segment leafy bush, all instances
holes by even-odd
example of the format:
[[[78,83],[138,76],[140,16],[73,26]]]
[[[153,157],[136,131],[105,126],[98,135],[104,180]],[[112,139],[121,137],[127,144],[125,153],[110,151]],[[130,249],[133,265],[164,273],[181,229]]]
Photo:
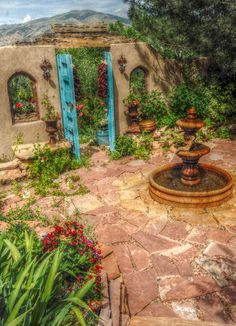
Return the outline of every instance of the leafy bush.
[[[112,158],[116,160],[126,156],[130,156],[134,154],[136,148],[136,144],[134,140],[130,137],[126,136],[120,136],[116,139],[115,150],[112,154]]]
[[[128,136],[119,136],[116,141],[115,150],[115,151],[111,153],[112,158],[115,160],[119,159],[126,156],[132,156],[132,155],[138,159],[141,159],[146,160],[149,158],[151,151],[152,146],[151,144],[153,140],[152,136],[149,134],[143,133],[143,134],[136,139],[136,140]]]
[[[41,147],[36,145],[34,153],[35,158],[29,169],[30,176],[32,180],[31,184],[35,189],[36,193],[43,196],[47,195],[50,190],[54,188],[58,189],[58,184],[53,181],[58,178],[61,173],[71,170],[79,168],[83,166],[89,166],[89,161],[87,157],[82,157],[79,162],[72,153],[67,149],[60,149],[56,152],[52,152],[48,146]]]
[[[9,231],[0,236],[0,277],[1,281],[0,294],[0,324],[8,326],[18,325],[41,326],[52,326],[67,325],[71,324],[76,325],[86,325],[86,319],[89,314],[96,317],[87,304],[85,298],[88,292],[94,284],[94,277],[90,280],[79,289],[73,289],[70,293],[63,291],[63,287],[65,280],[65,272],[61,268],[64,253],[58,249],[53,251],[49,254],[43,255],[34,250],[36,243],[40,241],[36,237],[34,233],[24,232],[24,240],[23,244],[17,245],[17,237],[12,241],[8,239]]]
[[[230,123],[232,122],[232,118],[236,119],[236,101],[235,94],[236,88],[235,84],[229,84],[224,88],[220,87],[220,86],[216,84],[204,88],[204,96],[206,97],[208,106],[207,114],[207,118],[208,118],[215,124],[220,124],[229,122]]]
[[[150,119],[161,120],[163,116],[166,116],[167,112],[167,105],[165,97],[161,93],[156,90],[154,90],[150,92],[145,94],[142,99],[141,108],[141,115],[140,115],[142,119]]]
[[[208,103],[207,99],[202,92],[202,88],[191,88],[187,85],[186,84],[182,84],[177,86],[172,90],[172,91],[169,96],[169,100],[170,108],[172,112],[176,117],[177,118],[181,118],[186,117],[187,110],[191,107],[195,107],[197,111],[199,117],[203,118],[203,117],[207,116],[207,111]]]

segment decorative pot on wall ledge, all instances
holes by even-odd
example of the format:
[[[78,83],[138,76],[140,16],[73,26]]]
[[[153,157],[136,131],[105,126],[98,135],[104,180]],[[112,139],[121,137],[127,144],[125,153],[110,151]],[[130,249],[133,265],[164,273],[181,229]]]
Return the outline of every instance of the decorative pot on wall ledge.
[[[144,119],[146,120],[141,120],[139,123],[139,127],[141,131],[145,131],[152,132],[156,130],[156,121],[153,119]]]
[[[46,131],[49,135],[49,144],[52,145],[56,144],[57,140],[57,136],[56,134],[58,131],[58,120],[45,120],[46,127]]]

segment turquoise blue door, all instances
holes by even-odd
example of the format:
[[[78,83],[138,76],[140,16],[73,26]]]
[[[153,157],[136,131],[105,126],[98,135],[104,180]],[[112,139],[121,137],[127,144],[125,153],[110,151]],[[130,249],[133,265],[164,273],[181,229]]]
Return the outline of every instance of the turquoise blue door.
[[[75,98],[74,83],[73,70],[72,59],[71,55],[67,54],[57,54],[57,64],[59,80],[60,92],[62,113],[62,117],[64,133],[65,138],[71,143],[73,151],[78,160],[80,157],[80,148],[79,141],[78,126],[76,106]]]
[[[114,151],[115,147],[116,130],[115,129],[115,116],[114,97],[114,83],[113,79],[112,62],[112,57],[110,52],[105,52],[105,60],[107,64],[108,74],[108,118],[109,138],[109,146],[111,151]]]

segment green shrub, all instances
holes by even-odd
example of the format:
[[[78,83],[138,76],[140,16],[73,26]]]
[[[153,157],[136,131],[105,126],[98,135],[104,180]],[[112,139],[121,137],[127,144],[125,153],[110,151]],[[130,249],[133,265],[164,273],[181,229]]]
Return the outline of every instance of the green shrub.
[[[130,156],[134,154],[136,148],[136,144],[134,140],[130,137],[126,136],[120,136],[116,139],[115,150],[112,154],[112,158],[116,160],[126,156]]]
[[[177,119],[186,117],[187,111],[189,108],[194,107],[196,108],[198,116],[201,118],[207,117],[208,107],[208,102],[206,97],[201,88],[191,88],[187,85],[186,84],[183,84],[176,86],[171,92],[169,96],[169,102],[171,111]]]
[[[54,180],[58,178],[60,174],[67,171],[79,168],[83,166],[89,167],[89,162],[88,157],[83,157],[78,161],[72,153],[67,149],[61,149],[56,152],[52,152],[48,146],[41,147],[40,145],[35,148],[34,154],[35,158],[29,169],[30,176],[32,180],[31,184],[35,189],[36,193],[44,196],[48,194],[51,189],[58,189],[59,185]]]
[[[78,290],[73,290],[69,293],[63,290],[64,280],[64,271],[61,270],[61,264],[63,257],[63,253],[59,250],[55,250],[46,255],[39,254],[35,247],[38,240],[33,232],[24,231],[24,241],[18,245],[16,243],[19,239],[9,240],[9,231],[0,236],[0,277],[1,281],[0,292],[0,324],[7,326],[19,325],[40,326],[79,325],[86,325],[86,318],[88,314],[92,314],[96,319],[96,317],[87,304],[85,298],[88,292],[94,283],[94,277]]]
[[[154,90],[144,95],[141,103],[141,112],[140,117],[143,119],[154,119],[158,121],[162,119],[163,116],[166,116],[167,112],[167,105],[166,100],[162,93],[161,93],[156,90]]]
[[[116,160],[126,156],[132,156],[132,154],[135,158],[140,159],[147,160],[149,157],[151,152],[153,137],[149,134],[144,133],[135,139],[134,139],[128,136],[119,136],[116,141],[115,150],[115,151],[111,153],[111,155],[112,159]]]

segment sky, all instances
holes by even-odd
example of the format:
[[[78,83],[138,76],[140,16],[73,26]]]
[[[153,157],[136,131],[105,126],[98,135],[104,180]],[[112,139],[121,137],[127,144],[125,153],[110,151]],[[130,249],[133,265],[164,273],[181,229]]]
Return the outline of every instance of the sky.
[[[73,10],[78,10],[89,9],[101,12],[114,14],[121,16],[126,16],[128,7],[122,0],[0,0],[0,24],[7,24],[22,23],[27,22],[33,19],[52,16]]]

